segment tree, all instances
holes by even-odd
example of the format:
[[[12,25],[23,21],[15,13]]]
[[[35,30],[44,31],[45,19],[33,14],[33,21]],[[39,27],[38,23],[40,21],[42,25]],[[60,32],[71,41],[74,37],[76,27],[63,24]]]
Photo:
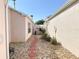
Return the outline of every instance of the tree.
[[[15,4],[16,1],[17,0],[12,0],[14,3],[14,7],[15,9],[15,5],[16,3]]]
[[[33,15],[29,15],[32,17],[33,17]]]
[[[45,21],[44,20],[40,20],[36,22],[37,25],[41,25],[44,24]]]

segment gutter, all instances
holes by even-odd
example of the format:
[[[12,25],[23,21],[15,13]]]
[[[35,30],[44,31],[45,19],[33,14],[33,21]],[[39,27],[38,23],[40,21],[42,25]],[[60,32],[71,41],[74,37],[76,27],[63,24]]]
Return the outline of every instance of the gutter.
[[[5,17],[4,15],[5,21],[5,39],[6,43],[5,41],[6,51],[6,59],[9,59],[9,43],[8,34],[9,36],[8,31],[8,25],[7,14],[7,10],[8,4],[8,0],[6,0],[5,5],[4,3],[5,11]]]

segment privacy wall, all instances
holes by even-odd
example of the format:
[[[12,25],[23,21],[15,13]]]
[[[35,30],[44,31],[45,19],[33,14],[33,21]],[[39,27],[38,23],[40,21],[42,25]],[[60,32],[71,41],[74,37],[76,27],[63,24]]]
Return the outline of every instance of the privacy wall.
[[[77,3],[75,4],[60,14],[49,21],[48,20],[48,25],[47,30],[48,34],[52,37],[55,36],[55,28],[57,31],[56,36],[57,40],[61,42],[63,46],[69,50],[74,54],[79,57],[79,3]]]

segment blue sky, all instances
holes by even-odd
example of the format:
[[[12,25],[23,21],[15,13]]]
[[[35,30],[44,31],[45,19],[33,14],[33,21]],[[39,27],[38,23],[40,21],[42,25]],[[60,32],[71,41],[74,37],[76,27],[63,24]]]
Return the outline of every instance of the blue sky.
[[[35,21],[39,20],[44,19],[48,16],[54,14],[64,3],[68,0],[16,0],[16,10],[23,12],[28,15],[33,15],[34,17],[33,16],[33,21]],[[11,0],[9,0],[9,4],[12,8],[13,6],[13,1]]]

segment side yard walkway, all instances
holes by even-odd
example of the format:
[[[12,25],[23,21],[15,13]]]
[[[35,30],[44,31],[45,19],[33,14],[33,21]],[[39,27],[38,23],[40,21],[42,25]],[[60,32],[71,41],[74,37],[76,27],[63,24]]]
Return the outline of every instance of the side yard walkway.
[[[10,47],[13,47],[14,49],[14,53],[12,56],[10,53],[10,59],[79,59],[70,52],[66,49],[61,46],[55,46],[46,41],[45,41],[41,39],[39,39],[39,36],[35,35],[37,36],[33,35],[27,42],[17,43],[10,43]]]

